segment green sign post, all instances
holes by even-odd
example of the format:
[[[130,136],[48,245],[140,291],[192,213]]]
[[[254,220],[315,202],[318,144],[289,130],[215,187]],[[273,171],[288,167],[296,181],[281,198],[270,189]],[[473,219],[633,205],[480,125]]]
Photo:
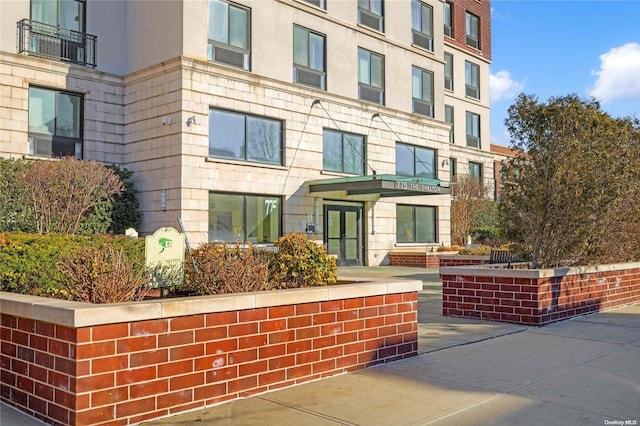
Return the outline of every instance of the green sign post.
[[[185,236],[172,227],[163,227],[153,233],[155,234],[145,237],[145,264],[151,273],[151,285],[154,287],[166,287],[179,285],[183,282],[185,247]]]

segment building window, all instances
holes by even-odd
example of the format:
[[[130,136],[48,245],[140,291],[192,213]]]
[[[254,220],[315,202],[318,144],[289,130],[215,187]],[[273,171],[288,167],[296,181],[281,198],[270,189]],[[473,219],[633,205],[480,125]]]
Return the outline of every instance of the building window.
[[[433,73],[416,67],[412,67],[412,90],[413,112],[430,117],[434,117],[433,96]]]
[[[453,55],[448,53],[444,53],[445,65],[445,89],[453,91],[454,90],[453,67]]]
[[[31,20],[27,19],[18,22],[18,52],[31,52],[37,56],[66,61],[73,63],[96,67],[96,36],[85,33],[86,21],[86,0],[31,0]]]
[[[483,168],[481,163],[469,162],[469,177],[479,184],[483,184],[482,172],[483,174]]]
[[[82,137],[83,99],[81,95],[36,87],[30,87],[28,105],[29,153],[34,156],[53,157],[73,156],[81,160],[83,154]]]
[[[412,24],[413,44],[428,50],[433,50],[433,38],[432,34],[433,20],[433,8],[417,0],[412,0]]]
[[[396,205],[396,239],[397,243],[436,243],[436,208],[431,206]]]
[[[457,162],[455,158],[449,158],[449,176],[450,182],[455,182],[457,179]]]
[[[465,72],[466,96],[468,96],[476,99],[480,99],[480,94],[479,71],[479,66],[475,64],[465,61]]]
[[[293,71],[293,81],[297,83],[322,89],[326,89],[325,47],[325,36],[298,26],[294,26],[293,33],[293,60],[294,64]]]
[[[453,21],[453,6],[451,2],[445,2],[444,5],[444,34],[449,37],[453,37],[453,29],[452,25]]]
[[[384,31],[383,0],[358,0],[358,23],[364,25],[380,32]]]
[[[332,130],[324,129],[323,134],[323,170],[361,175],[364,175],[365,169],[365,136]]]
[[[466,111],[466,134],[467,146],[477,148],[481,148],[480,129],[480,115]]]
[[[282,165],[283,140],[282,133],[282,122],[278,120],[223,110],[211,109],[209,115],[209,156],[278,165]]]
[[[466,14],[466,44],[476,49],[480,49],[479,28],[479,17],[468,12]]]
[[[208,59],[211,61],[218,62],[248,70],[250,69],[250,10],[244,7],[222,0],[209,0]]]
[[[325,0],[301,0],[307,3],[311,4],[317,7],[322,9],[326,9],[326,4]]]
[[[218,193],[209,192],[209,218],[208,225],[209,241],[232,242],[272,243],[281,236],[281,198],[275,196]]]
[[[449,105],[445,105],[445,122],[451,124],[451,128],[449,132],[449,143],[453,143],[455,142],[454,135],[454,107]]]
[[[396,174],[402,176],[429,178],[433,179],[437,178],[436,151],[432,149],[400,143],[396,143]]]
[[[384,56],[371,52],[367,50],[358,48],[358,99],[384,105]]]

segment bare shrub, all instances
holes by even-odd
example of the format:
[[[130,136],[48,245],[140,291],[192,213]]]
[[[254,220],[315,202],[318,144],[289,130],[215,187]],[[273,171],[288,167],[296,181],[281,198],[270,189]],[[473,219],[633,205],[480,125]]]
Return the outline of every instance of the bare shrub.
[[[60,284],[67,293],[70,300],[92,303],[116,303],[133,301],[143,299],[149,291],[144,274],[144,269],[129,261],[122,250],[117,250],[110,246],[98,247],[84,247],[62,256],[58,263],[61,280]]]
[[[185,274],[186,290],[195,294],[204,295],[246,292],[266,290],[271,288],[268,281],[269,271],[268,253],[257,250],[250,244],[242,247],[238,242],[234,245],[215,243],[205,243],[190,253],[197,266],[195,268],[190,258],[185,264],[186,268]]]

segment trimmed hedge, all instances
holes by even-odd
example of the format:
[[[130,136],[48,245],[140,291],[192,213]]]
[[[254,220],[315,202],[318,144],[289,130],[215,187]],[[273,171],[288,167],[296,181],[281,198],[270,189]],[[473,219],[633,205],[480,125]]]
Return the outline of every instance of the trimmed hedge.
[[[100,248],[108,245],[117,250],[122,249],[129,260],[135,264],[144,265],[144,239],[134,239],[123,237],[113,237],[104,235],[82,236],[75,235],[49,234],[3,233],[0,237],[0,291],[6,291],[10,292],[66,299],[68,295],[59,283],[64,277],[60,276],[58,263],[62,256],[87,246]]]

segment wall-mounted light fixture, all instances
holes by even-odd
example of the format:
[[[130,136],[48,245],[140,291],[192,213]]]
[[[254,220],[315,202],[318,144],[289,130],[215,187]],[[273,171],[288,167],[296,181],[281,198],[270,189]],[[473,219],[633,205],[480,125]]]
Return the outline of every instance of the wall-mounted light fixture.
[[[172,121],[170,116],[167,115],[162,117],[162,125],[170,125]]]
[[[186,126],[189,127],[193,124],[195,125],[199,123],[196,120],[195,114],[194,116],[189,117],[186,122]]]
[[[441,164],[442,164],[442,167],[448,166],[449,165],[449,161],[448,159],[444,159]]]

